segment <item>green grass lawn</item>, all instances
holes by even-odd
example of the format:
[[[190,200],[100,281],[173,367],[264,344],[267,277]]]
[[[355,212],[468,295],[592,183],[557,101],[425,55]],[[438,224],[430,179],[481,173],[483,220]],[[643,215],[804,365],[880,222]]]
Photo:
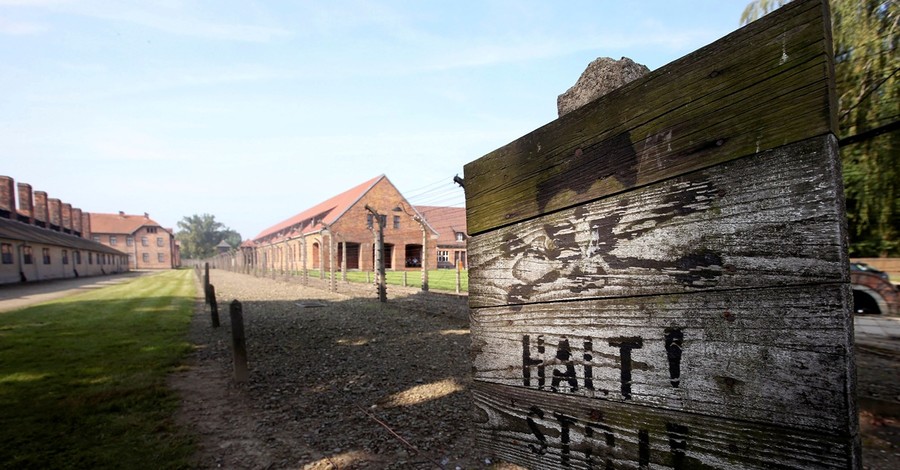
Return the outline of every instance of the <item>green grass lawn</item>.
[[[451,291],[455,292],[456,288],[456,269],[428,270],[429,282],[429,290],[436,290]],[[390,285],[403,285],[403,271],[386,271],[386,283]],[[421,270],[407,271],[407,285],[414,287],[421,287]],[[349,282],[358,282],[363,283],[367,281],[366,271],[348,271],[347,278]],[[461,292],[467,292],[468,288],[468,274],[467,270],[462,270],[460,283],[461,285]],[[319,277],[319,271],[317,270],[309,270],[309,277]],[[336,271],[336,278],[341,279],[341,273]],[[374,274],[369,272],[370,280],[374,279]]]
[[[169,271],[23,309],[0,314],[0,468],[185,468],[193,451],[192,438],[178,429],[171,418],[178,405],[177,397],[166,387],[165,378],[180,362],[190,346],[186,338],[195,292],[191,270]]]

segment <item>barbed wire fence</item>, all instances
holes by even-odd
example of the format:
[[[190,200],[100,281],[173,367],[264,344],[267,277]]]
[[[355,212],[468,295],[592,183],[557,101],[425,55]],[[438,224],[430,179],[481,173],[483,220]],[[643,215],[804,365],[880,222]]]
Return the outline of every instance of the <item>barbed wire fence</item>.
[[[371,293],[368,284],[374,281],[374,270],[367,272],[367,282],[351,282],[347,275],[346,260],[334,260],[332,255],[324,256],[324,247],[331,246],[330,253],[344,240],[344,236],[330,227],[321,234],[296,236],[271,245],[239,248],[201,260],[186,260],[185,264],[198,269],[208,263],[211,269],[219,269],[253,276],[297,282],[319,289],[356,295],[363,293],[368,297]],[[431,228],[452,227],[453,232],[462,233],[467,237],[464,212],[461,218],[458,213],[447,208],[465,209],[465,195],[462,187],[451,177],[444,177],[401,194]],[[456,276],[456,293],[466,294],[466,290],[460,287],[459,271],[465,264],[464,257],[462,267],[456,261],[454,265],[457,269],[441,269],[449,277]],[[319,258],[315,258],[306,247],[311,238],[319,244]],[[406,276],[403,276],[403,286],[407,285]],[[437,257],[438,253],[428,255]],[[338,275],[342,282],[337,282]]]

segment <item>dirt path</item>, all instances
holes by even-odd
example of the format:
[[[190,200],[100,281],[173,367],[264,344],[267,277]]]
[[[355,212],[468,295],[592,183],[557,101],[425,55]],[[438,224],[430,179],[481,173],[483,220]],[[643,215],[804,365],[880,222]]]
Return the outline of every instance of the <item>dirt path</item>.
[[[469,333],[464,300],[457,299],[457,312],[442,304],[439,315],[422,312],[411,299],[388,307],[287,283],[213,270],[211,276],[222,310],[222,328],[212,329],[207,314],[194,315],[190,338],[199,346],[190,361],[190,368],[172,378],[172,385],[182,393],[184,404],[179,419],[201,436],[198,468],[434,468],[439,464],[451,469],[486,467],[484,458],[477,455],[469,432],[471,406],[467,397]],[[247,385],[236,385],[231,382],[230,339],[226,299],[242,300],[251,373]],[[415,450],[405,445],[391,430],[407,441]]]
[[[132,271],[132,272],[102,276],[84,277],[70,279],[0,285],[0,312],[8,311],[26,307],[35,304],[71,295],[88,290],[96,289],[125,282],[136,277],[154,273],[146,271]]]
[[[178,419],[199,435],[198,468],[271,469],[438,468],[487,468],[491,462],[476,450],[470,433],[472,408],[466,390],[469,385],[469,332],[465,300],[454,296],[424,296],[413,289],[389,288],[389,306],[301,286],[295,281],[285,282],[214,270],[210,273],[220,304],[222,327],[212,330],[206,308],[200,303],[189,333],[198,350],[191,356],[189,369],[172,377],[172,385],[183,394],[183,407]],[[857,354],[864,468],[876,470],[900,469],[900,350],[859,348]],[[242,386],[231,381],[230,338],[227,301],[236,298],[243,301],[251,380]],[[391,432],[409,442],[413,451]]]

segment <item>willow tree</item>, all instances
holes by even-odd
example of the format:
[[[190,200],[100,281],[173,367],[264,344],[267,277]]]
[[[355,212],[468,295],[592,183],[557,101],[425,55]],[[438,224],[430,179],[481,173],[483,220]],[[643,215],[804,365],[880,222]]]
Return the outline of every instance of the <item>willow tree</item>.
[[[834,40],[836,84],[839,101],[839,134],[851,242],[850,253],[857,256],[884,256],[900,254],[900,143],[900,55],[898,51],[898,35],[900,27],[900,0],[830,0]],[[788,0],[755,0],[748,5],[741,17],[741,23],[748,23],[785,4]]]

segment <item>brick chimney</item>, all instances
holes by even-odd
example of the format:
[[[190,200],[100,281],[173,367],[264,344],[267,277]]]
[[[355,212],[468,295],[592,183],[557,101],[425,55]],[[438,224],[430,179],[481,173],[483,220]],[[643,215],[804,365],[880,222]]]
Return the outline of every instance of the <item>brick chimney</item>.
[[[80,236],[82,235],[83,219],[82,221],[83,215],[81,208],[72,208],[72,226],[73,234]]]
[[[12,177],[4,176],[0,176],[0,218],[7,218],[12,220],[16,220],[17,216],[15,208],[15,183]]]
[[[91,220],[90,213],[86,212],[83,212],[82,217],[82,237],[86,239],[91,239],[92,235],[91,226]]]
[[[34,224],[34,204],[32,188],[30,184],[20,182],[17,183],[18,193],[18,208],[23,217],[27,217],[27,224]]]
[[[61,226],[62,230],[66,233],[72,233],[72,208],[71,204],[67,203],[62,203],[62,211],[61,218],[62,222]]]
[[[42,191],[34,191],[34,224],[45,228],[49,228],[49,217],[48,196],[46,192]]]
[[[50,228],[57,231],[61,231],[62,214],[62,205],[60,200],[56,198],[48,198],[49,220],[50,224]]]

